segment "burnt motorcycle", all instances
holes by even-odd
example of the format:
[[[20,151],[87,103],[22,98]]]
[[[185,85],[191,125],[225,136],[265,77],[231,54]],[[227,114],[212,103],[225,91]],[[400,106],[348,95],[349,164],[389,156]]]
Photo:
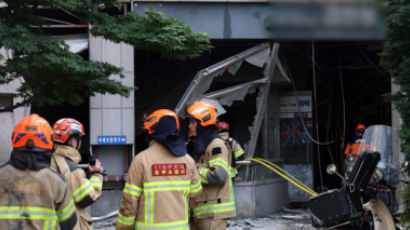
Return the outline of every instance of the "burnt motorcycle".
[[[346,170],[345,177],[338,173],[334,164],[327,166],[327,173],[336,175],[343,179],[343,184],[342,188],[327,191],[310,198],[308,205],[312,219],[312,225],[317,228],[334,229],[363,229],[386,230],[396,230],[396,225],[392,215],[398,210],[398,205],[395,193],[396,187],[399,182],[399,177],[400,171],[399,164],[394,160],[392,150],[392,128],[384,125],[375,125],[367,128],[363,136],[359,151],[359,155],[356,161],[351,163]]]

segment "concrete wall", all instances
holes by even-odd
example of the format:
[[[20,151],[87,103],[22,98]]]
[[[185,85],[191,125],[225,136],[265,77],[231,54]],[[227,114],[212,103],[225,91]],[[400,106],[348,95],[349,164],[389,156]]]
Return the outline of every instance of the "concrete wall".
[[[106,162],[108,173],[113,172],[117,173],[124,170],[124,158],[123,156],[125,145],[116,145],[112,147],[98,143],[98,136],[126,136],[126,144],[134,146],[134,92],[131,92],[131,95],[127,98],[118,95],[98,94],[90,98],[90,143],[94,146],[98,146],[98,154],[102,157],[102,165],[107,159],[111,159],[115,156],[108,156],[111,154],[121,154],[116,165],[111,162]],[[112,79],[119,80],[125,85],[134,87],[134,47],[122,43],[118,44],[99,38],[91,37],[89,42],[90,50],[90,60],[106,62],[123,68],[124,80],[117,76],[112,76]],[[114,147],[117,151],[112,151]]]
[[[350,40],[376,40],[383,39],[383,26],[380,18],[376,10],[368,4],[358,1],[354,3],[343,1],[337,1],[285,1],[277,2],[255,1],[245,1],[241,2],[235,1],[224,2],[218,1],[205,1],[201,2],[195,1],[133,1],[132,6],[135,13],[143,14],[146,8],[151,7],[155,10],[163,12],[168,17],[172,17],[181,20],[195,31],[208,33],[212,39],[261,39],[306,40],[326,39],[337,40],[343,39]]]
[[[11,136],[14,128],[17,123],[24,117],[29,115],[30,111],[30,106],[25,106],[15,109],[10,112],[4,112],[0,113],[0,119],[1,123],[0,128],[0,164],[6,163],[9,159],[12,148],[11,141]],[[13,81],[8,84],[0,85],[0,94],[15,94],[18,88],[23,80],[18,78],[17,80]],[[4,50],[5,49],[0,49],[1,54],[6,58],[9,58],[10,53]],[[19,103],[17,102],[21,101],[17,98],[13,99],[13,104]]]

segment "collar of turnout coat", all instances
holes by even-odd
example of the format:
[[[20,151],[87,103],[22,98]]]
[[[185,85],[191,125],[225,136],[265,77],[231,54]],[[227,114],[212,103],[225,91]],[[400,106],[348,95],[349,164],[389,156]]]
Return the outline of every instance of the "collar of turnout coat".
[[[79,152],[74,148],[70,146],[65,145],[55,144],[54,147],[55,147],[54,154],[63,156],[64,157],[68,158],[77,164],[81,161],[81,156]]]

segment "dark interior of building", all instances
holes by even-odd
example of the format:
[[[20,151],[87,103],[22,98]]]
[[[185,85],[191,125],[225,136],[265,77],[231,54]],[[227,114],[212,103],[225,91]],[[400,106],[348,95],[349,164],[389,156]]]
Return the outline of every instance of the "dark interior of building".
[[[314,145],[313,155],[314,183],[315,189],[332,188],[340,185],[340,181],[332,176],[326,175],[325,170],[327,164],[334,163],[341,169],[344,156],[343,152],[347,141],[353,138],[355,125],[360,122],[368,126],[374,124],[384,124],[391,125],[390,104],[387,99],[387,95],[390,91],[390,76],[380,68],[381,59],[379,55],[382,48],[380,42],[341,42],[281,42],[279,55],[289,76],[293,80],[294,84],[272,86],[275,90],[288,91],[311,91],[313,106],[313,127],[311,136],[322,145]],[[172,61],[163,59],[156,54],[137,50],[135,56],[135,68],[136,74],[135,83],[138,88],[135,94],[136,120],[136,153],[146,147],[146,137],[141,127],[144,116],[159,108],[168,108],[173,109],[198,71],[244,50],[263,41],[213,41],[214,49],[199,58],[183,61]],[[249,137],[248,128],[242,124],[251,123],[255,113],[256,93],[246,96],[245,101],[235,102],[220,119],[231,123],[232,132],[241,143],[245,142]],[[229,84],[241,83],[249,79],[228,74],[224,74],[212,84],[210,91],[224,87]],[[261,73],[259,69],[244,63],[240,70],[247,72],[250,77]]]
[[[315,189],[319,190],[323,186],[327,188],[334,188],[341,184],[335,176],[326,175],[325,169],[327,164],[335,163],[341,171],[344,158],[344,150],[348,141],[354,137],[354,129],[359,122],[368,126],[376,124],[391,125],[391,107],[387,97],[391,87],[389,74],[380,67],[381,61],[380,54],[382,47],[380,42],[314,42],[301,42],[299,43],[282,43],[281,55],[285,55],[286,66],[295,84],[291,87],[297,90],[308,90],[312,91],[314,131],[313,135],[321,144],[314,144],[314,175]],[[315,50],[312,56],[312,46]]]
[[[314,185],[316,190],[340,186],[340,180],[325,173],[326,164],[335,163],[339,169],[343,168],[344,151],[347,141],[354,137],[354,129],[357,123],[362,123],[367,126],[375,124],[391,124],[391,110],[387,95],[390,91],[390,77],[380,66],[381,61],[380,54],[382,48],[380,42],[314,42],[281,42],[279,56],[289,76],[295,84],[275,85],[270,88],[282,91],[311,91],[313,106],[313,126],[311,136],[323,145],[314,144],[313,153]],[[135,151],[137,153],[146,147],[147,143],[146,133],[142,130],[142,122],[145,116],[156,109],[163,108],[173,109],[198,71],[231,56],[241,52],[263,41],[213,41],[214,49],[198,58],[192,60],[178,61],[167,60],[154,53],[135,50],[135,85],[139,88],[135,93],[136,134]],[[247,128],[254,118],[257,92],[246,96],[244,101],[235,102],[220,119],[229,122],[231,126],[231,132],[241,144],[248,141],[250,134]],[[89,98],[84,98],[85,103],[78,106],[65,105],[49,107],[32,107],[32,111],[46,118],[51,124],[61,117],[72,117],[81,121],[84,125],[87,133],[89,129]],[[235,76],[226,73],[213,83],[210,90],[214,90],[249,80],[246,76],[260,76],[263,70],[245,63],[240,68],[245,73]],[[89,146],[89,135],[83,139],[82,153],[86,162]],[[87,50],[80,54],[88,59]],[[187,123],[182,122],[184,131]],[[260,152],[259,144],[255,152]]]

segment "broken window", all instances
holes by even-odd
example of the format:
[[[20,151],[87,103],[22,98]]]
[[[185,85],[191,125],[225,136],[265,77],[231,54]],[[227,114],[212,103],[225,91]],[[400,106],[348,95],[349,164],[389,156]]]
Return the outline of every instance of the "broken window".
[[[269,43],[263,43],[244,51],[236,55],[232,56],[198,72],[176,107],[175,110],[180,116],[184,116],[183,110],[191,103],[197,100],[205,100],[214,104],[217,109],[218,116],[225,112],[223,106],[229,107],[236,101],[243,101],[246,96],[257,92],[256,103],[254,104],[256,108],[256,112],[249,128],[249,140],[244,144],[245,152],[248,157],[253,157],[261,128],[262,122],[265,116],[265,111],[271,82],[278,81],[277,77],[283,78],[289,81],[277,55],[278,54],[279,44],[275,43],[271,50]],[[257,67],[264,68],[260,76],[255,76],[251,81],[247,81],[240,84],[232,85],[215,91],[209,92],[211,85],[217,77],[223,75],[226,71],[232,75],[235,75],[244,62]],[[280,75],[275,75],[274,70],[277,65]]]

